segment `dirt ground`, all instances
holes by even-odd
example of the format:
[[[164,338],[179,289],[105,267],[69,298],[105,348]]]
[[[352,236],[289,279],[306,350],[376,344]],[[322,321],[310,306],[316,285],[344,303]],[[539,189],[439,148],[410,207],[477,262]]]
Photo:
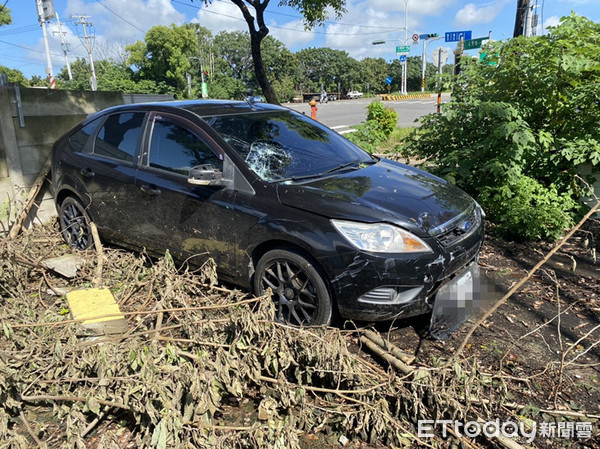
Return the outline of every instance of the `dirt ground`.
[[[492,385],[487,390],[481,386],[477,392],[494,391],[494,395],[464,393],[472,390],[462,388],[461,404],[481,410],[494,410],[486,417],[535,423],[539,432],[541,423],[556,434],[537,434],[533,441],[522,446],[534,448],[600,448],[600,253],[600,221],[590,221],[514,295],[474,332],[465,349],[464,364],[454,366],[454,375],[467,366],[477,367],[477,377],[483,373]],[[17,244],[23,248],[24,254],[7,251],[3,256],[11,259],[16,272],[7,274],[8,263],[0,268],[0,276],[8,284],[1,292],[0,322],[13,324],[17,316],[5,309],[11,306],[8,287],[12,277],[26,276],[10,286],[10,293],[31,299],[32,316],[22,317],[25,322],[47,321],[51,311],[64,306],[49,289],[68,285],[64,278],[39,270],[39,260],[71,251],[62,243],[55,226],[27,232]],[[343,343],[350,353],[358,355],[372,376],[389,374],[389,365],[363,346],[360,340],[362,328],[375,329],[408,354],[416,356],[412,366],[434,371],[450,359],[475,320],[468,322],[446,340],[433,340],[427,336],[428,317],[401,322],[370,324],[358,323],[342,328]],[[177,303],[168,307],[190,307],[181,297],[199,295],[220,307],[224,302],[244,300],[245,295],[222,290],[221,299],[198,290],[177,292],[181,282],[195,282],[192,273],[164,276],[165,286],[156,291],[160,279],[152,276],[148,267],[124,250],[107,248],[110,258],[117,261],[111,272],[110,286],[127,310],[140,311],[152,308],[154,299],[171,295],[177,297]],[[498,300],[554,247],[544,243],[521,243],[502,240],[488,234],[481,253],[480,268],[489,285],[487,307]],[[373,424],[370,436],[357,430],[346,409],[351,403],[346,395],[337,406],[328,395],[316,398],[310,413],[324,413],[328,418],[299,434],[295,447],[389,447],[382,436],[387,432],[380,422]],[[0,427],[0,434],[12,436],[1,447],[34,447],[33,434],[42,440],[42,447],[64,447],[69,440],[61,426],[74,419],[64,407],[46,403],[28,407],[22,417],[7,406],[6,428]],[[247,388],[238,394],[230,393],[219,402],[214,417],[221,429],[244,432],[274,412],[267,399],[281,396],[281,391],[273,392],[264,384],[260,387]],[[87,418],[85,447],[138,447],[141,441],[154,441],[149,447],[160,447],[160,438],[154,442],[156,432],[141,437],[131,414],[112,410],[111,414],[101,413],[101,420]],[[493,442],[462,437],[408,443],[402,447],[507,447]],[[8,383],[16,373],[8,369],[10,358],[20,357],[9,339],[0,337],[0,397],[4,382]],[[95,271],[92,252],[77,278],[78,285],[88,287]],[[187,334],[163,337],[171,343],[207,340],[208,330],[202,330],[200,337],[188,329]],[[207,443],[207,447],[255,447],[256,437],[234,443],[236,436],[217,444]],[[29,377],[14,383],[35,390],[38,379],[46,374],[39,368]],[[212,324],[210,330],[214,335],[214,347],[229,347],[229,339],[220,341],[219,327]],[[573,430],[591,422],[591,434],[559,434],[560,429]],[[340,431],[341,423],[331,418],[333,409],[343,410],[347,432]],[[162,327],[180,326],[181,315],[166,315]],[[35,354],[35,340],[21,344],[24,356]],[[134,328],[151,329],[159,325],[140,318]],[[32,336],[52,345],[56,344],[48,334],[37,331]],[[81,411],[80,419],[94,409],[88,404]],[[59,372],[49,383],[65,378],[66,372]],[[263,375],[273,370],[262,359]],[[351,365],[323,370],[350,371]],[[330,393],[344,386],[339,384],[323,389]],[[169,376],[183,364],[164,370]],[[72,337],[64,333],[63,345]],[[60,351],[55,346],[48,346],[51,352]],[[287,330],[278,337],[286,339]],[[279,346],[279,358],[285,353]],[[418,396],[418,389],[409,394]],[[5,336],[11,333],[3,327]],[[108,434],[112,444],[106,444]]]
[[[535,447],[600,447],[600,430],[598,420],[600,413],[600,221],[591,220],[515,294],[480,326],[471,337],[465,351],[465,356],[477,358],[486,370],[497,375],[506,385],[509,401],[526,407],[525,414],[539,425],[542,421],[559,423],[571,419],[593,422],[595,438],[585,441],[568,438],[535,438]],[[517,282],[523,278],[555,246],[547,243],[514,242],[496,238],[488,234],[480,255],[481,272],[488,284],[488,306],[497,301]],[[418,323],[398,323],[378,326],[379,331],[388,333],[390,340],[425,364],[454,353],[476,319],[472,319],[443,342],[427,338],[428,321],[426,317]],[[516,407],[505,407],[507,418],[516,413]],[[565,414],[549,414],[543,410],[556,410]],[[475,318],[483,316],[484,307]]]

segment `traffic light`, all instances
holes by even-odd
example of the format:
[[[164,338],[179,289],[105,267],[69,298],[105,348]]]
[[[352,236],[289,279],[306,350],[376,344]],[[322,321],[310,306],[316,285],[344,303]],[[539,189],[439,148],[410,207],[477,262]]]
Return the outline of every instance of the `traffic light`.
[[[54,4],[54,0],[41,0],[42,12],[42,17],[44,21],[48,21],[54,19],[56,16]]]
[[[431,34],[427,34],[427,39],[434,38],[438,37],[438,33],[429,33]]]
[[[376,41],[372,41],[372,45],[376,45],[385,44],[386,41],[384,40],[378,40]]]

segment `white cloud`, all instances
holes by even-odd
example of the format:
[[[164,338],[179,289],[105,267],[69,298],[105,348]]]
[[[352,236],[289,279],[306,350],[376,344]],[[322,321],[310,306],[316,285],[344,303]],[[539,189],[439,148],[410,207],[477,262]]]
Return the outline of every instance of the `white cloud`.
[[[248,31],[248,26],[241,12],[238,7],[230,2],[219,1],[203,6],[198,12],[196,17],[191,21],[201,25],[211,30],[213,34],[217,34],[222,31]],[[268,20],[269,14],[266,14],[266,20],[271,35],[284,43],[289,48],[309,43],[314,40],[314,32],[309,31],[305,31],[303,23],[300,19],[280,24],[273,20]]]
[[[556,16],[551,16],[545,20],[543,24],[543,28],[544,30],[550,27],[558,26],[560,23],[560,17]]]
[[[102,4],[94,1],[76,0],[67,0],[66,13],[60,17],[65,41],[69,47],[68,59],[72,62],[78,57],[88,59],[88,54],[82,41],[83,29],[82,24],[76,25],[71,16],[87,16],[86,21],[93,25],[87,27],[87,33],[93,38],[90,42],[92,46],[92,53],[94,60],[121,56],[125,45],[144,38],[145,32],[155,25],[169,25],[173,23],[180,24],[185,21],[185,15],[176,11],[169,0],[102,0]],[[48,25],[48,39],[55,76],[65,64],[64,56],[56,22],[52,21]],[[31,51],[28,55],[31,59],[39,62],[41,66],[46,67],[45,50],[43,40],[41,37],[34,46],[36,51]]]
[[[394,47],[402,44],[405,35],[404,30],[405,17],[404,12],[404,3],[396,0],[394,4],[397,10],[387,10],[374,6],[373,2],[351,4],[347,6],[348,11],[339,23],[326,25],[325,30],[326,34],[323,46],[346,51],[354,58],[359,59],[366,57],[380,57],[394,55]],[[408,39],[411,44],[410,38],[414,31],[422,28],[422,18],[412,13],[409,5],[409,12],[407,17]],[[375,40],[386,40],[386,44],[375,46],[371,44]]]
[[[470,3],[466,5],[457,12],[455,16],[455,24],[461,26],[487,23],[491,23],[498,15],[506,5],[508,1],[504,0],[479,7],[474,3]]]
[[[405,8],[408,5],[408,13],[409,17],[414,14],[417,15],[441,15],[444,10],[453,4],[457,0],[409,0],[407,4],[402,0],[372,0],[368,2],[370,7],[383,11],[392,12],[396,12],[404,14]]]
[[[313,41],[315,37],[315,31],[306,31],[302,20],[295,20],[278,26],[275,21],[271,21],[268,25],[271,35],[284,43],[288,49],[307,44]]]
[[[93,23],[97,28],[102,30],[102,34],[115,41],[123,40],[134,41],[143,38],[144,34],[153,26],[158,25],[182,24],[185,20],[185,15],[177,11],[169,0],[102,0],[102,3],[88,2],[81,0],[67,0],[67,12],[69,16],[76,15],[83,15],[90,16],[89,21]]]
[[[203,5],[192,22],[197,23],[213,32],[213,34],[217,34],[222,31],[248,31],[248,28],[240,10],[232,3],[220,1],[216,1],[207,5]]]

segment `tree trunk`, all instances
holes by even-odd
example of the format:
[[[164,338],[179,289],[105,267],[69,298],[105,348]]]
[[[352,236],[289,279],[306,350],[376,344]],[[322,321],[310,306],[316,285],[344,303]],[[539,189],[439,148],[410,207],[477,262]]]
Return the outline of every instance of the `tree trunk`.
[[[261,47],[262,40],[268,35],[269,31],[264,22],[264,12],[270,0],[247,0],[250,5],[254,8],[256,15],[257,30],[254,20],[255,19],[250,12],[244,0],[231,0],[241,11],[248,26],[251,40],[251,52],[254,65],[255,75],[267,102],[274,104],[279,104],[274,91],[270,83],[267,79],[262,58]]]
[[[266,75],[262,58],[261,47],[262,38],[251,32],[251,52],[254,64],[255,75],[267,102],[273,104],[279,104],[275,92],[267,78]]]

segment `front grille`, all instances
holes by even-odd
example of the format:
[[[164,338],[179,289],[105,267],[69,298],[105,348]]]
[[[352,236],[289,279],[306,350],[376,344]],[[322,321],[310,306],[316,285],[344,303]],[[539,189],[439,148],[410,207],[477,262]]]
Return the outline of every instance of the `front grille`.
[[[477,207],[475,207],[470,213],[459,221],[458,224],[448,231],[437,236],[436,237],[439,243],[446,247],[450,246],[462,239],[466,237],[479,227],[481,221],[481,217]]]

